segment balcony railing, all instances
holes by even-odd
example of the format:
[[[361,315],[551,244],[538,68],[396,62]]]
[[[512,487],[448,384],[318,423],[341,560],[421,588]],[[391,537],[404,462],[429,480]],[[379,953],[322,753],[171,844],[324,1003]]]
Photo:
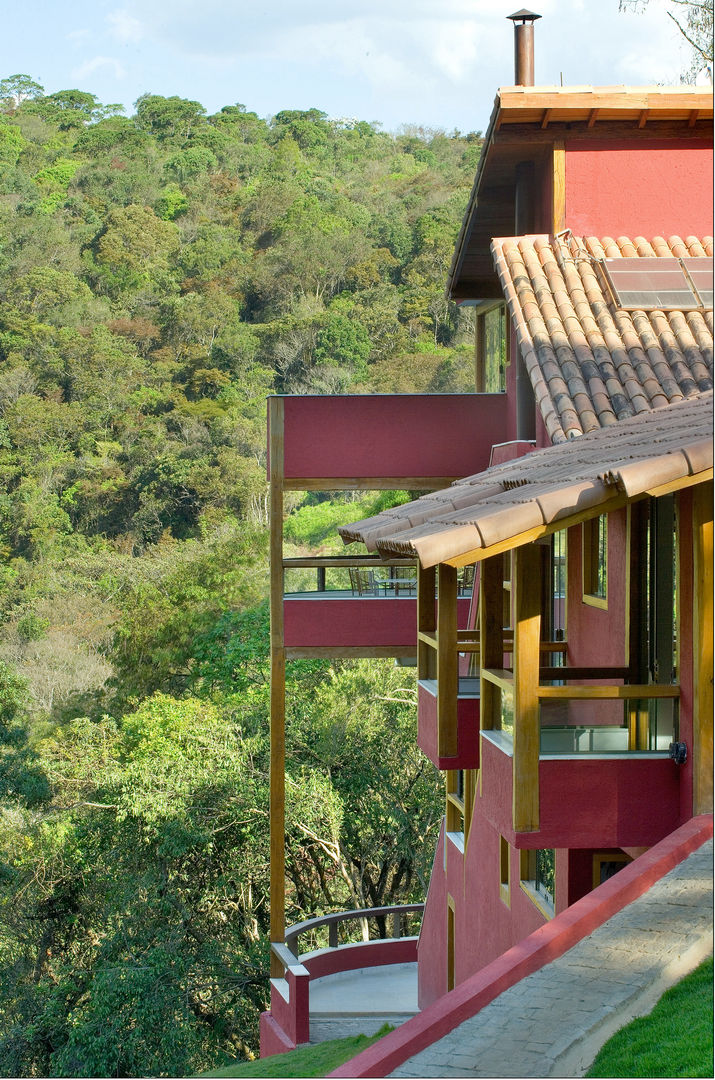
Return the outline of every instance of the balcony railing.
[[[271,979],[271,1020],[294,1046],[309,1040],[310,981],[327,975],[369,967],[414,962],[417,958],[417,935],[403,936],[403,929],[408,928],[410,918],[424,913],[424,902],[344,911],[308,919],[286,929],[286,943],[271,942],[271,952],[283,968],[284,979]],[[315,940],[327,926],[329,946],[299,955],[299,938],[309,936]],[[348,923],[360,923],[360,940],[339,940],[346,937],[339,929]],[[370,938],[370,923],[377,928],[378,938]],[[391,936],[387,936],[388,922],[391,927]]]
[[[414,558],[394,558],[387,562],[376,556],[354,556],[291,557],[283,559],[284,579],[284,593],[287,597],[318,598],[325,594],[359,597],[415,598],[417,594],[417,574]],[[471,595],[473,584],[473,566],[461,569],[458,579],[458,595],[463,598]]]

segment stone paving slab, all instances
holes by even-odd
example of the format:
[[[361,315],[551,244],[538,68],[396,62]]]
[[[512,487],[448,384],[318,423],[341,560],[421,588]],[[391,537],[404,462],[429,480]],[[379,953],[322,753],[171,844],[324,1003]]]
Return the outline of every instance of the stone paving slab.
[[[712,953],[713,911],[713,841],[709,841],[652,886],[647,892],[562,956],[507,990],[477,1014],[389,1074],[395,1077],[581,1077],[604,1041],[635,1016],[648,1013],[666,990]]]

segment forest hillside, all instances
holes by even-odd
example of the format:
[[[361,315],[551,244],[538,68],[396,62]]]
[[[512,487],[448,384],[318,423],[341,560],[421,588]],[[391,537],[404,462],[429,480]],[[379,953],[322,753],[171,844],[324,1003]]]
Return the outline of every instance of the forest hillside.
[[[265,397],[272,393],[440,392],[469,388],[472,368],[470,319],[442,296],[445,273],[480,151],[480,135],[408,129],[391,135],[362,120],[332,120],[319,110],[285,110],[266,120],[236,103],[211,116],[195,101],[144,94],[131,117],[77,89],[48,94],[27,75],[0,80],[0,1036],[0,1076],[188,1075],[257,1052],[257,1017],[267,995],[268,715]],[[409,673],[384,661],[302,662],[288,672],[288,915],[423,898],[440,806],[437,775],[413,744],[414,683]],[[293,493],[287,530],[294,550],[309,553],[333,542],[335,523],[383,506],[388,495],[332,497]]]

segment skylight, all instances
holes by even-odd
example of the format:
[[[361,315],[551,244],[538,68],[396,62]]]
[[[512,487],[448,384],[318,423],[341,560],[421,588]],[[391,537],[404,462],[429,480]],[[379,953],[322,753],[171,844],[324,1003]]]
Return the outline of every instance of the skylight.
[[[619,308],[625,310],[674,310],[685,311],[696,310],[713,305],[713,259],[705,257],[673,258],[624,258],[599,260],[614,303]]]

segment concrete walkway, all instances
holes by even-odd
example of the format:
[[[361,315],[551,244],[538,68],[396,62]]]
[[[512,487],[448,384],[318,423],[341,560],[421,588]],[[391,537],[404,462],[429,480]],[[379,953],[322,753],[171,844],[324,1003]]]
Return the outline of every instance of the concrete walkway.
[[[581,1077],[604,1042],[633,1017],[648,1013],[662,994],[712,952],[713,908],[713,844],[711,839],[633,902],[560,957],[507,990],[476,1015],[389,1074],[396,1077]]]
[[[372,1035],[386,1023],[396,1028],[418,1012],[417,993],[417,963],[405,963],[349,971],[316,979],[310,984],[310,1043],[360,1034]]]

